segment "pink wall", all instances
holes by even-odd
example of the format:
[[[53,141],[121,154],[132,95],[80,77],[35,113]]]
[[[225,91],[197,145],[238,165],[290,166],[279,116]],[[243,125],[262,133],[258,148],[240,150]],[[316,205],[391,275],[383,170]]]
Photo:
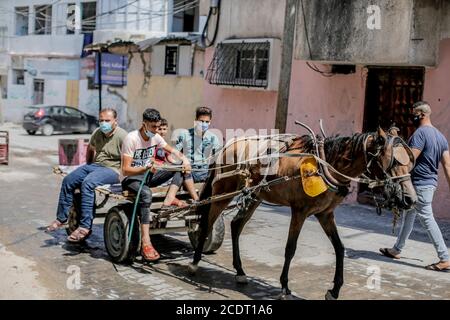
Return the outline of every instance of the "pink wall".
[[[450,39],[441,41],[439,56],[439,63],[437,68],[427,70],[425,80],[424,99],[430,103],[433,112],[432,117],[433,124],[445,135],[447,139],[450,139]],[[439,178],[439,184],[433,205],[435,216],[446,219],[450,219],[450,206],[449,187],[441,167]]]
[[[319,126],[318,122],[321,117],[324,121],[324,127],[328,135],[334,134],[349,135],[356,132],[361,132],[364,112],[365,89],[366,79],[363,69],[358,67],[355,74],[347,75],[339,75],[329,78],[323,76],[309,68],[304,61],[294,60],[292,70],[289,111],[287,125],[287,132],[304,133],[305,130],[294,124],[295,119],[301,121],[312,127],[315,130],[319,130]],[[325,66],[318,65],[322,70]]]
[[[260,90],[254,90],[225,88],[210,84],[205,80],[204,95],[204,103],[213,109],[213,127],[222,130],[225,136],[225,130],[239,128],[246,130],[251,128],[256,130],[261,129],[273,129],[275,121],[275,112],[277,100],[277,92],[267,92]],[[205,54],[205,69],[206,71],[214,54],[214,48],[208,48]]]

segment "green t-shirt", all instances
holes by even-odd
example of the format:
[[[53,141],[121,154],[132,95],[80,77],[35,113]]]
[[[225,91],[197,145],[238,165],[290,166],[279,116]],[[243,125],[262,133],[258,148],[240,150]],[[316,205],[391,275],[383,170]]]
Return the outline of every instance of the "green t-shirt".
[[[116,130],[112,136],[108,137],[100,130],[96,129],[92,135],[89,144],[96,150],[95,156],[93,162],[113,169],[118,172],[120,172],[121,164],[121,149],[123,141],[128,133],[123,129],[117,126]]]

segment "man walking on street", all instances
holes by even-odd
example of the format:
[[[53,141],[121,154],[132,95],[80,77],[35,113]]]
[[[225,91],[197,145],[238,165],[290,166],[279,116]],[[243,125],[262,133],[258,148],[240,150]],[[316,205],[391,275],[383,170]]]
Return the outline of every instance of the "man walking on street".
[[[412,181],[417,193],[418,199],[414,209],[403,214],[403,221],[397,241],[393,248],[381,248],[380,251],[385,256],[396,259],[400,259],[400,254],[405,246],[405,242],[409,237],[412,231],[416,215],[419,217],[420,221],[426,230],[437,252],[440,261],[427,266],[426,269],[436,271],[445,271],[450,270],[449,253],[441,232],[433,216],[432,205],[433,196],[438,184],[438,171],[439,163],[442,163],[449,186],[450,186],[450,158],[448,142],[441,132],[434,127],[431,122],[431,108],[428,103],[420,101],[414,104],[413,109],[414,123],[417,129],[409,140],[409,144],[416,159],[416,164],[411,174]]]

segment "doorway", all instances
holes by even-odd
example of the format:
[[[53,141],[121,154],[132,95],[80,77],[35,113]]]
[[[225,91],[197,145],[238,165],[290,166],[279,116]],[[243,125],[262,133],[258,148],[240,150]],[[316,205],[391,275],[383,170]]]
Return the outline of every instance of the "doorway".
[[[367,79],[363,129],[364,132],[374,132],[380,127],[385,130],[394,126],[400,129],[399,135],[406,141],[410,138],[415,129],[411,120],[412,107],[415,102],[422,100],[424,84],[425,68],[421,67],[368,67],[368,75]],[[360,184],[359,189],[358,200],[360,203],[373,204],[373,201],[368,194],[368,190],[366,185]]]
[[[44,80],[42,79],[34,79],[33,84],[33,89],[34,93],[33,98],[33,102],[35,105],[38,104],[43,104],[44,102]]]

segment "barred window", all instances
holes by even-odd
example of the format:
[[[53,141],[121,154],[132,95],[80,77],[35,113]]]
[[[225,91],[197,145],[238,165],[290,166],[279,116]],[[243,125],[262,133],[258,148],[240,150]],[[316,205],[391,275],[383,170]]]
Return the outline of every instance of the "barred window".
[[[178,47],[176,46],[166,46],[165,68],[165,74],[168,75],[175,75],[177,74],[178,60]]]
[[[262,42],[247,42],[243,41],[238,43],[219,43],[217,47],[212,61],[208,69],[206,78],[210,84],[221,85],[256,87],[268,88],[268,77],[270,42],[266,41]]]

